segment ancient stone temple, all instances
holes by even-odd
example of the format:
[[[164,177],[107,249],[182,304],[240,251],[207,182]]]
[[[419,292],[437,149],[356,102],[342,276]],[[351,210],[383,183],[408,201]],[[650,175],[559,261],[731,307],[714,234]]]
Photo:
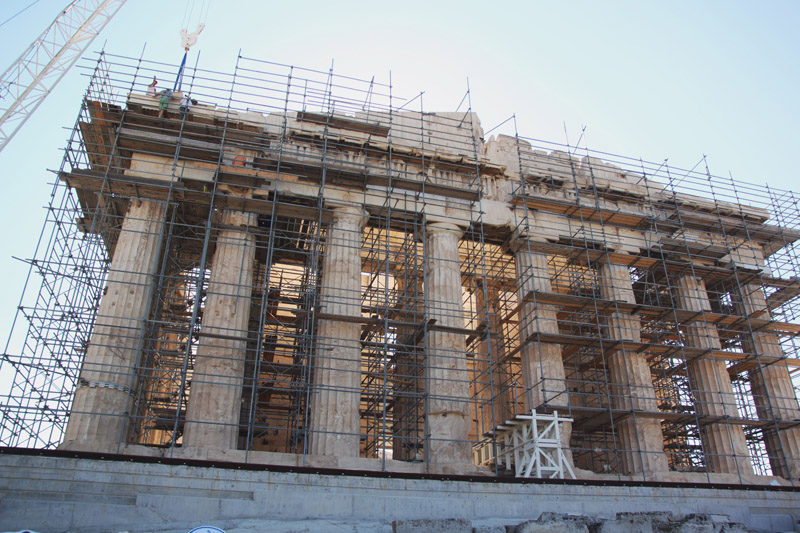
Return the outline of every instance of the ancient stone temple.
[[[20,310],[24,339],[0,366],[12,385],[3,400],[1,465],[7,479],[21,479],[34,467],[51,481],[48,491],[68,493],[82,471],[90,482],[135,520],[253,517],[279,506],[276,516],[308,517],[307,499],[339,487],[318,516],[361,516],[367,519],[522,516],[533,494],[549,494],[550,505],[568,512],[570,502],[584,511],[671,510],[726,513],[745,522],[796,520],[800,477],[800,411],[793,379],[798,369],[800,212],[797,195],[717,177],[570,146],[527,139],[514,131],[487,137],[473,110],[430,112],[392,94],[388,86],[241,58],[235,73],[189,72],[163,114],[157,97],[146,94],[147,83],[165,66],[122,57],[101,56],[71,135],[33,267],[41,286]],[[539,416],[552,416],[559,430],[555,448],[565,463],[556,477],[574,477],[583,484],[519,481],[510,464],[536,460],[536,438],[506,437]],[[76,530],[89,524],[78,503],[61,505]],[[48,498],[31,487],[26,514]],[[112,476],[123,473],[134,478],[122,490]],[[206,484],[208,468],[226,483]],[[457,494],[462,508],[446,503],[446,494]],[[204,497],[211,506],[186,503]]]

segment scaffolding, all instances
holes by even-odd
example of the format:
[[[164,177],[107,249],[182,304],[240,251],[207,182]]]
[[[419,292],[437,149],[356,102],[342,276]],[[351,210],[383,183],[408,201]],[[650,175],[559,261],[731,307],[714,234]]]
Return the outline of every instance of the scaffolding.
[[[753,475],[777,475],[797,482],[799,420],[797,398],[800,273],[796,242],[800,237],[798,195],[712,175],[704,160],[690,170],[520,136],[516,131],[486,139],[466,93],[466,110],[426,112],[421,99],[393,96],[392,85],[240,57],[232,74],[186,67],[183,91],[169,96],[146,94],[151,77],[168,78],[174,66],[104,53],[91,65],[91,79],[57,176],[30,276],[0,368],[11,384],[2,401],[1,446],[68,449],[81,439],[109,452],[178,455],[202,444],[236,451],[242,462],[319,464],[319,456],[351,457],[339,467],[436,472],[437,456],[470,457],[503,476],[505,466],[491,462],[494,430],[519,415],[559,413],[571,420],[560,432],[570,470],[651,481],[655,472],[693,473],[710,482],[720,473],[751,484]],[[74,426],[104,416],[105,437]]]

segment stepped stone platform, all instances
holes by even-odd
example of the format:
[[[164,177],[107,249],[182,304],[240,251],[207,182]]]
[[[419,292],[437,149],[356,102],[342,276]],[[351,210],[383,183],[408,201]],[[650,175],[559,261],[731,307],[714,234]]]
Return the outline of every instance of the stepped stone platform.
[[[5,448],[0,455],[0,531],[27,530],[41,532],[184,532],[204,524],[219,527],[228,533],[256,531],[394,531],[452,531],[446,527],[461,527],[465,531],[532,531],[562,531],[544,522],[566,520],[579,531],[667,531],[656,523],[685,527],[668,531],[796,531],[800,510],[800,489],[773,486],[697,485],[674,483],[644,483],[542,480],[344,471],[187,461]],[[433,520],[443,528],[411,529],[414,520]],[[627,526],[643,516],[650,522],[631,529]]]

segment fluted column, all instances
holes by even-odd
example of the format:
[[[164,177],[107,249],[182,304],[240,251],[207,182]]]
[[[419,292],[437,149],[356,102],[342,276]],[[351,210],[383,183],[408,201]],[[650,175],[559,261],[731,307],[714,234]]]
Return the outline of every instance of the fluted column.
[[[156,260],[160,247],[162,225],[164,221],[164,204],[147,200],[132,200],[121,229],[109,270],[106,287],[97,312],[97,318],[80,375],[62,448],[105,452],[116,451],[118,444],[125,439],[127,410],[133,402],[128,400],[136,381],[134,374],[141,346],[143,326],[149,312],[150,294]]]
[[[310,454],[331,455],[339,457],[359,457],[361,428],[360,417],[361,373],[361,323],[346,318],[361,318],[361,260],[362,230],[369,215],[361,206],[342,206],[333,208],[333,222],[327,230],[318,311],[316,342],[314,354],[314,384],[311,396],[311,419]]]
[[[611,312],[607,318],[607,327],[610,339],[623,341],[623,347],[606,356],[606,362],[611,382],[612,406],[613,410],[657,412],[658,410],[650,369],[645,354],[624,348],[624,341],[639,343],[641,339],[641,326],[638,316],[625,312]],[[631,414],[620,417],[615,424],[617,440],[623,474],[647,472],[668,471],[668,465],[663,446],[663,436],[659,419]],[[628,266],[603,262],[599,267],[602,298],[629,303],[636,303]]]
[[[392,410],[393,460],[418,460],[423,440],[424,414],[424,358],[419,342],[422,338],[417,327],[400,327],[397,331],[397,339],[392,360],[393,366],[393,381],[392,388],[394,392]],[[398,295],[397,307],[391,315],[404,323],[419,323],[424,315],[423,298],[423,280],[414,273],[398,272],[395,278],[395,289]]]
[[[559,334],[556,309],[551,305],[537,302],[535,297],[522,305],[519,314],[519,329],[523,378],[525,390],[523,396],[526,414],[544,404],[557,408],[568,408],[569,402],[561,345],[537,340],[528,341],[529,337],[538,333],[547,334]],[[527,250],[524,245],[515,255],[515,261],[518,290],[518,298],[521,303],[530,292],[537,291],[548,293],[552,292],[552,287],[547,254]],[[570,445],[572,423],[563,422],[560,430],[562,446],[566,451]],[[567,458],[572,461],[571,453],[566,452]]]
[[[480,356],[476,356],[476,373],[480,380],[476,382],[476,394],[478,402],[478,411],[475,417],[479,422],[479,437],[486,432],[505,422],[510,416],[511,391],[508,387],[510,378],[508,364],[503,361],[503,350],[502,334],[497,307],[499,295],[497,290],[493,289],[488,290],[488,298],[484,298],[484,291],[480,288],[476,293],[476,303],[479,310],[487,309],[488,315],[486,325],[490,337],[481,343],[479,350]]]
[[[791,421],[800,419],[800,411],[792,382],[787,366],[766,361],[749,372],[752,392],[759,417],[765,420]],[[800,476],[800,427],[793,427],[778,431],[772,424],[763,428],[766,447],[774,474],[797,481]],[[751,333],[745,332],[744,343],[745,352],[772,358],[781,358],[785,356],[776,333],[765,328]],[[740,286],[741,295],[734,295],[742,314],[766,320],[770,319],[769,309],[761,286],[757,284],[749,284]]]
[[[535,298],[524,303],[519,312],[519,328],[524,386],[524,403],[526,413],[544,404],[554,404],[558,406],[565,406],[569,404],[566,391],[566,382],[560,344],[535,341],[528,341],[529,336],[539,333],[559,333],[555,307],[537,302]],[[515,260],[518,290],[518,299],[520,303],[531,291],[552,292],[547,254],[528,251],[523,248],[515,254]]]
[[[223,229],[219,232],[211,265],[211,271],[193,372],[183,440],[183,445],[221,449],[236,449],[238,440],[250,306],[253,278],[253,266],[255,250],[255,238],[248,228],[256,224],[256,214],[224,209],[221,222]]]
[[[471,463],[471,447],[468,439],[470,420],[469,397],[469,381],[466,362],[466,342],[463,334],[449,331],[430,330],[427,337],[427,423],[429,438],[427,457],[431,463]],[[426,314],[428,318],[436,320],[436,326],[464,328],[464,320],[459,252],[458,245],[462,232],[456,225],[444,223],[429,223],[426,227],[426,240],[425,251],[426,269],[424,282]]]
[[[704,356],[688,362],[688,370],[695,406],[699,417],[739,417],[730,377],[724,360],[715,359],[711,356]],[[704,424],[699,428],[710,471],[722,473],[751,474],[753,473],[742,425],[727,423],[723,420]],[[697,312],[710,311],[710,304],[704,281],[692,275],[685,275],[678,278],[675,283],[678,306],[684,309]],[[698,320],[683,327],[688,346],[709,350],[722,350],[716,325]]]

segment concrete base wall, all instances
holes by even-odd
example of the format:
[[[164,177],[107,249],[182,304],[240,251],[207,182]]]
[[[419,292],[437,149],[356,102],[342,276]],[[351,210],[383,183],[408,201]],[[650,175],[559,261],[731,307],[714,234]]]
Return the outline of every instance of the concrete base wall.
[[[797,489],[712,487],[708,488],[662,484],[658,486],[497,482],[479,480],[394,477],[238,469],[235,464],[228,467],[66,457],[62,456],[18,454],[7,450],[0,455],[0,530],[30,529],[41,532],[158,531],[187,531],[202,524],[230,528],[244,520],[281,521],[274,524],[313,518],[321,526],[310,530],[324,530],[322,523],[370,524],[368,528],[349,527],[350,531],[391,531],[391,520],[445,518],[514,523],[534,519],[544,511],[610,518],[619,512],[645,512],[664,511],[683,515],[694,513],[725,515],[753,530],[792,531],[800,518],[800,493]],[[261,531],[284,529],[268,529],[262,521]]]

